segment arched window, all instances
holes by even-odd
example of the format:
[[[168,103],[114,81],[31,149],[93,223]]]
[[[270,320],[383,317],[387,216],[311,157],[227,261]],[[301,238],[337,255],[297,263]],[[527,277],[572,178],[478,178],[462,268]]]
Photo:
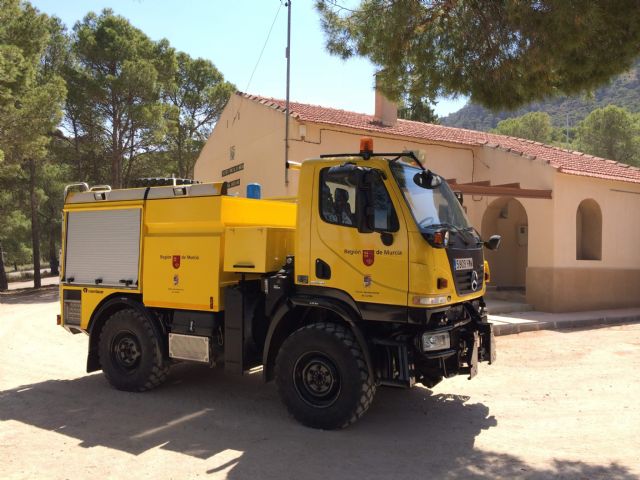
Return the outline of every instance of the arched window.
[[[601,210],[597,202],[592,199],[585,199],[579,204],[576,215],[576,260],[601,260],[602,256],[602,215]]]

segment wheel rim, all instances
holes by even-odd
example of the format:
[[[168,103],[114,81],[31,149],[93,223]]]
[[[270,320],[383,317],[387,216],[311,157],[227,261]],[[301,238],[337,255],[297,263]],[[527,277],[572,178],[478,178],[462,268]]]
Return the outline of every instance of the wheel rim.
[[[302,400],[310,406],[318,408],[325,408],[331,406],[337,399],[339,395],[341,386],[340,377],[339,373],[334,363],[329,357],[322,353],[318,352],[311,352],[303,354],[299,357],[295,364],[293,372],[293,379],[296,390]]]
[[[130,373],[136,370],[140,362],[141,354],[141,349],[140,344],[136,336],[131,332],[127,331],[118,333],[113,339],[111,349],[111,356],[114,364],[123,372]]]

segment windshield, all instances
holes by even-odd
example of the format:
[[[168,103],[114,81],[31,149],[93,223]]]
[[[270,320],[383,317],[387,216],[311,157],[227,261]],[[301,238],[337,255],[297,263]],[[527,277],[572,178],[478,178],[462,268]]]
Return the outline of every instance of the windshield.
[[[446,182],[442,182],[439,186],[432,189],[423,188],[414,182],[414,176],[419,173],[420,169],[396,161],[390,163],[390,167],[397,182],[402,191],[416,221],[420,228],[444,224],[460,229],[469,229],[469,223],[460,203]]]

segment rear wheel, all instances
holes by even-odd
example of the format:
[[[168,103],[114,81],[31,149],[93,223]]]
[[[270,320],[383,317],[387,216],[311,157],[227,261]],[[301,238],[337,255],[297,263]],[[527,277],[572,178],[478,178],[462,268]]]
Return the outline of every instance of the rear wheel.
[[[107,321],[101,332],[99,343],[99,350],[100,362],[104,375],[112,386],[120,390],[131,391],[145,391],[159,386],[166,378],[169,367],[169,363],[162,353],[161,342],[156,334],[151,322],[146,316],[134,309],[124,309],[113,314]]]
[[[353,423],[361,417],[371,405],[375,391],[375,384],[369,373],[362,350],[350,331],[343,325],[322,322],[309,325],[298,330],[286,339],[277,356],[275,370],[276,381],[281,398],[294,418],[303,424],[314,428],[329,429],[343,428]]]

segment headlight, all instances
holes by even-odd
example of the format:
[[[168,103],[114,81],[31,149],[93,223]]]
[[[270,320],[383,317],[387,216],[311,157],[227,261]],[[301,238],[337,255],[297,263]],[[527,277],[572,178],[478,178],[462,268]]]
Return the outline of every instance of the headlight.
[[[422,351],[429,351],[440,350],[450,348],[450,337],[449,332],[424,332],[422,335]]]
[[[413,305],[439,305],[446,304],[450,299],[447,295],[441,296],[419,296],[415,295],[417,296],[413,296]]]

